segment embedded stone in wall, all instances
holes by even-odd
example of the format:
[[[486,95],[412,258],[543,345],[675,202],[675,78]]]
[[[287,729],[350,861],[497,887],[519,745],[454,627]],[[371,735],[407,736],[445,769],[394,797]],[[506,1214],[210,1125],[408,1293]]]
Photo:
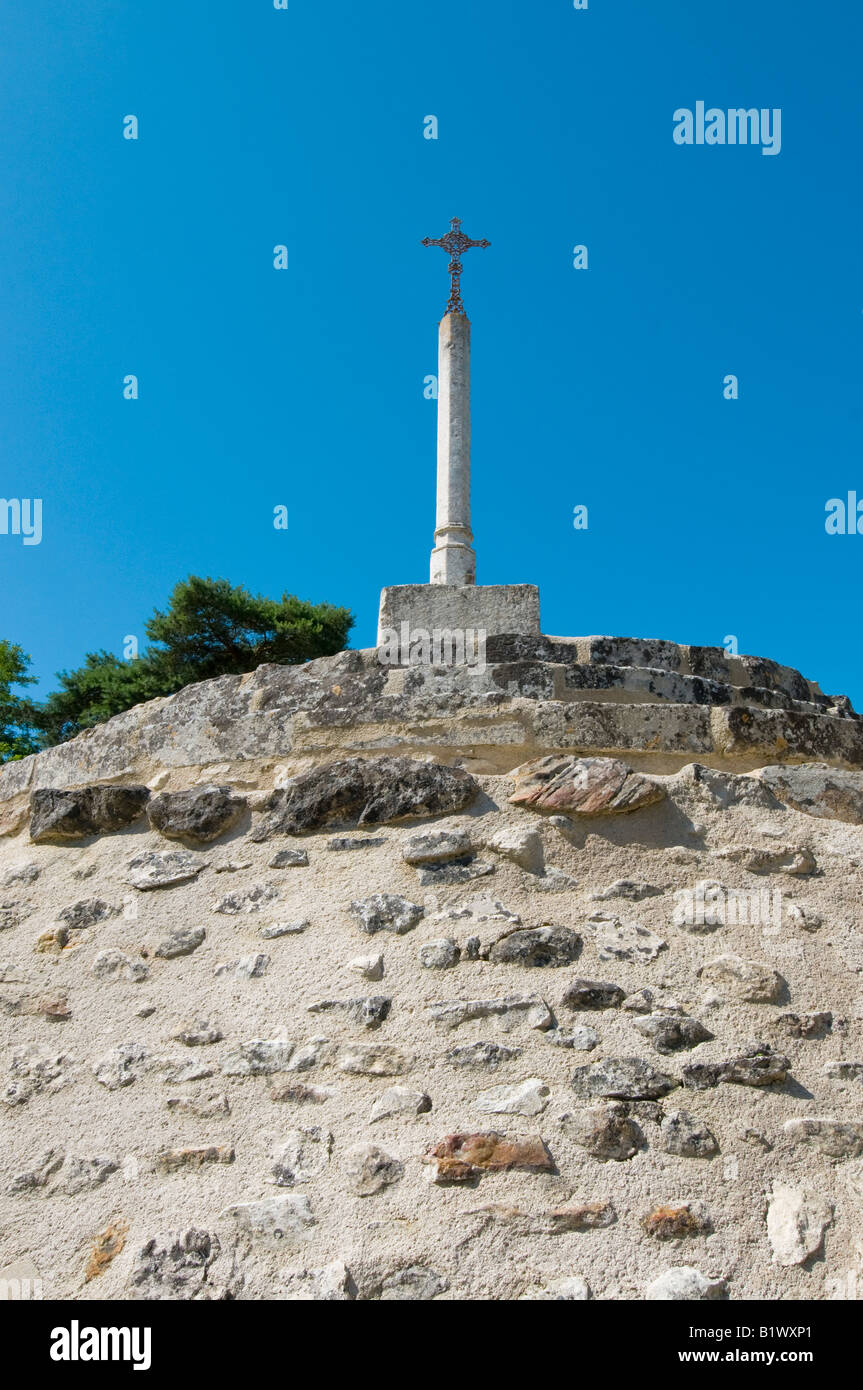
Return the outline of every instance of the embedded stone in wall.
[[[167,1149],[160,1152],[155,1159],[155,1171],[166,1176],[182,1170],[199,1170],[206,1165],[217,1163],[233,1163],[235,1159],[234,1147],[210,1145],[177,1149]]]
[[[226,895],[215,904],[214,911],[228,915],[246,915],[260,911],[263,906],[279,897],[279,891],[273,885],[256,885],[248,889],[239,891]]]
[[[501,1030],[508,1031],[523,1019],[528,1028],[543,1030],[553,1025],[553,1015],[544,1000],[539,995],[523,995],[513,994],[502,999],[480,1000],[459,1000],[436,1002],[429,1005],[428,1010],[433,1022],[450,1030],[472,1020],[495,1017]]]
[[[267,1075],[287,1069],[288,1064],[294,1051],[294,1044],[282,1039],[263,1040],[255,1039],[243,1043],[221,1059],[221,1069],[224,1075],[234,1076]]]
[[[230,1104],[226,1095],[219,1092],[214,1092],[198,1097],[169,1097],[166,1102],[167,1108],[173,1113],[192,1116],[203,1119],[218,1119],[231,1113]]]
[[[660,1128],[660,1137],[661,1147],[668,1153],[683,1157],[694,1158],[708,1158],[717,1153],[719,1147],[715,1137],[707,1126],[698,1121],[687,1111],[679,1110],[667,1114],[662,1120]]]
[[[825,1076],[841,1083],[858,1083],[863,1084],[863,1062],[857,1061],[835,1061],[825,1064],[824,1071]]]
[[[515,1169],[532,1172],[551,1172],[555,1166],[543,1140],[539,1138],[508,1138],[496,1132],[479,1132],[470,1134],[454,1134],[446,1136],[424,1156],[423,1162],[432,1165],[433,1179],[436,1183],[464,1181],[487,1172]]]
[[[345,1157],[344,1173],[350,1191],[361,1197],[372,1196],[389,1186],[401,1180],[404,1175],[404,1163],[373,1144],[357,1144],[348,1151]]]
[[[57,920],[65,926],[69,932],[85,930],[119,914],[120,908],[98,898],[80,901],[63,909],[58,915]]]
[[[475,1109],[483,1113],[500,1114],[516,1114],[529,1117],[542,1113],[549,1103],[550,1089],[540,1078],[531,1078],[517,1085],[496,1087],[479,1094],[474,1103]]]
[[[209,862],[186,850],[157,852],[148,851],[135,856],[129,863],[126,881],[139,890],[144,891],[170,887],[193,879],[207,867]]]
[[[577,1069],[573,1074],[571,1082],[573,1089],[584,1096],[628,1100],[658,1099],[680,1084],[676,1079],[655,1069],[646,1061],[638,1057],[609,1057]]]
[[[113,948],[97,953],[90,970],[97,979],[141,983],[149,977],[149,968],[143,960],[134,960],[119,949]]]
[[[137,820],[143,813],[150,796],[149,790],[142,786],[111,786],[89,785],[70,790],[44,788],[33,791],[30,801],[30,838],[35,843],[67,841],[121,829]]]
[[[206,937],[206,931],[202,928],[195,928],[186,930],[177,930],[171,933],[158,944],[155,949],[155,956],[165,959],[171,959],[192,954],[203,943]]]
[[[744,959],[731,952],[709,961],[696,972],[704,983],[716,986],[732,1000],[744,1003],[780,1003],[787,993],[787,983],[780,974],[764,963]]]
[[[634,1027],[650,1041],[658,1053],[666,1055],[679,1051],[691,1049],[714,1036],[706,1027],[697,1020],[686,1016],[653,1014],[635,1018],[632,1022]]]
[[[1,885],[5,889],[18,884],[29,886],[36,882],[40,876],[41,870],[39,866],[33,863],[27,863],[11,870],[5,876]]]
[[[351,1021],[368,1029],[377,1029],[388,1017],[392,1002],[391,998],[384,996],[371,996],[341,1001],[325,1000],[308,1006],[308,1013],[321,1013],[335,1010],[341,1012]]]
[[[401,935],[412,929],[424,915],[424,907],[411,902],[400,895],[381,893],[362,900],[351,901],[349,912],[356,923],[366,934],[373,934],[381,930],[389,931]]]
[[[538,810],[589,816],[631,812],[663,800],[666,795],[665,787],[635,772],[624,763],[613,758],[577,758],[551,754],[523,765],[515,771],[516,789],[509,799],[510,803]]]
[[[458,1067],[465,1067],[491,1071],[495,1071],[504,1063],[515,1059],[521,1055],[521,1049],[507,1047],[493,1042],[481,1041],[475,1043],[459,1045],[449,1050],[445,1055],[445,1060]]]
[[[398,1116],[413,1118],[430,1111],[432,1107],[432,1101],[427,1093],[400,1086],[394,1086],[387,1089],[376,1101],[371,1112],[370,1121],[375,1122],[382,1119]]]
[[[264,953],[254,953],[231,962],[219,962],[214,969],[214,973],[217,978],[229,975],[239,979],[248,979],[259,978],[266,974],[271,963],[271,957]]]
[[[863,1152],[863,1122],[842,1122],[830,1117],[807,1117],[788,1120],[783,1127],[784,1136],[794,1145],[810,1145],[829,1158],[840,1160],[859,1157]]]
[[[294,867],[307,867],[309,863],[308,851],[303,850],[285,849],[277,852],[268,862],[268,867],[274,869]]]
[[[142,1044],[134,1042],[115,1046],[93,1064],[92,1070],[97,1080],[109,1090],[117,1090],[132,1084],[137,1080],[141,1067],[147,1057],[147,1052]]]
[[[413,867],[445,862],[450,860],[464,858],[472,853],[472,846],[470,836],[466,830],[426,832],[409,837],[402,850],[402,858]]]
[[[487,842],[487,848],[491,849],[505,858],[510,860],[526,871],[535,874],[542,874],[544,860],[542,839],[538,832],[529,829],[514,827],[506,827],[493,835]]]
[[[266,940],[277,939],[287,936],[303,934],[310,926],[310,922],[307,918],[293,922],[282,922],[260,927],[260,936]]]
[[[560,1123],[565,1133],[594,1157],[601,1160],[624,1161],[634,1156],[639,1149],[645,1146],[643,1133],[638,1125],[629,1115],[626,1106],[618,1102],[607,1102],[562,1116]]]
[[[646,1234],[661,1241],[712,1233],[713,1223],[706,1206],[701,1202],[687,1202],[680,1205],[666,1205],[655,1208],[643,1217],[640,1223]]]
[[[307,1236],[311,1228],[317,1224],[307,1197],[300,1195],[287,1194],[279,1197],[229,1206],[220,1214],[220,1218],[233,1218],[239,1232],[267,1245],[276,1246],[290,1238],[302,1238]]]
[[[459,963],[461,951],[454,939],[450,938],[441,938],[424,943],[418,954],[419,963],[423,968],[440,970],[453,968]]]
[[[591,926],[599,958],[603,961],[611,960],[647,964],[655,960],[662,950],[667,949],[667,942],[642,924],[633,922],[622,922],[618,919],[598,923],[592,918]]]
[[[767,1211],[767,1230],[775,1263],[785,1266],[799,1266],[820,1250],[826,1230],[833,1220],[833,1203],[819,1196],[783,1183],[775,1183]]]
[[[121,1218],[112,1222],[94,1237],[89,1257],[84,1272],[85,1283],[93,1279],[102,1275],[124,1248],[129,1228],[129,1223]]]
[[[0,1094],[0,1099],[9,1106],[25,1104],[34,1096],[44,1091],[53,1093],[63,1088],[75,1078],[76,1068],[70,1055],[43,1044],[27,1042],[12,1049],[9,1071],[12,1079]]]
[[[147,806],[147,814],[151,827],[169,838],[186,839],[199,843],[209,843],[237,824],[246,809],[246,798],[236,795],[229,786],[207,785],[177,792],[162,792],[151,800]]]
[[[367,955],[355,957],[348,961],[345,968],[349,969],[372,981],[379,981],[384,975],[384,958],[381,953]]]
[[[654,1301],[713,1301],[722,1300],[727,1297],[727,1281],[723,1279],[711,1279],[692,1266],[680,1266],[668,1270],[650,1283],[645,1291],[644,1299]]]
[[[858,772],[835,769],[823,764],[806,763],[794,766],[772,765],[760,769],[756,775],[779,800],[796,810],[818,818],[836,820],[857,825],[863,824],[863,776]]]
[[[19,925],[23,918],[17,904],[6,902],[0,905],[0,931],[10,930]]]
[[[758,780],[757,775],[740,775],[708,767],[698,763],[690,763],[683,767],[673,778],[674,795],[686,800],[687,794],[709,801],[724,810],[740,806],[744,806],[766,810],[776,810],[781,805],[768,787]]]
[[[815,856],[807,846],[780,845],[769,848],[754,848],[750,846],[739,846],[717,851],[718,857],[741,865],[751,872],[767,874],[781,873],[793,876],[808,876],[814,873],[818,867]]]
[[[563,1206],[551,1209],[548,1213],[548,1233],[552,1234],[609,1228],[617,1222],[617,1213],[613,1204],[606,1201],[591,1201]]]
[[[49,1181],[61,1168],[65,1159],[65,1151],[61,1148],[49,1148],[37,1157],[32,1167],[17,1174],[13,1177],[7,1189],[9,1195],[35,1191],[46,1187]]]
[[[725,1061],[687,1064],[682,1071],[683,1084],[693,1089],[704,1090],[712,1088],[722,1083],[731,1083],[754,1087],[785,1083],[790,1066],[789,1058],[766,1047],[755,1046],[743,1055]]]
[[[296,776],[288,787],[274,791],[267,802],[268,816],[250,837],[254,840],[265,840],[273,835],[317,829],[335,819],[359,825],[391,822],[410,817],[441,815],[462,810],[477,797],[479,787],[472,777],[461,769],[399,757],[384,757],[370,760],[354,759],[339,761]]]
[[[326,1170],[333,1147],[333,1135],[328,1131],[316,1126],[298,1128],[290,1132],[276,1149],[272,1171],[272,1179],[279,1187],[290,1187],[306,1183],[318,1177]]]
[[[270,1099],[275,1102],[282,1102],[301,1103],[308,1102],[320,1104],[332,1098],[337,1093],[330,1088],[316,1087],[300,1082],[290,1082],[288,1083],[277,1083],[271,1086],[269,1092]]]
[[[363,836],[365,837],[333,837],[328,840],[326,847],[328,851],[343,853],[352,852],[369,848],[378,848],[386,843],[386,837]]]
[[[590,894],[592,901],[602,901],[617,898],[621,898],[631,901],[639,901],[654,896],[660,896],[663,890],[643,881],[624,879],[619,879],[608,885],[605,889]]]
[[[71,1016],[71,1011],[66,994],[62,992],[47,993],[14,996],[0,996],[0,1010],[11,1016],[22,1016],[39,1017],[56,1022],[68,1020]]]
[[[581,978],[576,978],[570,982],[561,1000],[562,1005],[575,1010],[585,1010],[596,1011],[619,1007],[624,998],[624,990],[615,984],[604,981],[598,981]]]
[[[580,954],[582,943],[581,937],[569,927],[548,925],[535,928],[519,928],[496,941],[490,950],[489,959],[493,964],[515,964],[526,967],[561,967],[571,964]]]
[[[323,1065],[327,1065],[333,1061],[337,1050],[336,1045],[323,1037],[318,1037],[309,1040],[298,1048],[291,1058],[287,1069],[291,1071],[306,1071]]]
[[[558,1027],[549,1029],[543,1034],[544,1040],[556,1046],[579,1051],[591,1051],[600,1043],[600,1035],[592,1028],[581,1026],[567,1032]]]
[[[463,859],[433,864],[425,864],[417,869],[420,886],[427,887],[436,887],[451,886],[469,882],[488,876],[495,872],[495,864]]]
[[[831,1033],[833,1025],[833,1014],[828,1011],[819,1011],[800,1015],[790,1012],[781,1015],[773,1021],[773,1028],[789,1037],[805,1039],[821,1038]]]
[[[356,1287],[349,1270],[343,1261],[337,1260],[319,1269],[301,1269],[284,1271],[282,1277],[285,1288],[284,1297],[285,1301],[353,1301],[356,1297]]]
[[[137,1251],[130,1278],[134,1296],[150,1300],[180,1300],[217,1299],[229,1292],[230,1284],[222,1285],[214,1275],[214,1266],[227,1266],[227,1261],[222,1259],[221,1242],[216,1234],[195,1228],[154,1236]]]
[[[817,931],[823,924],[822,917],[809,906],[799,903],[786,903],[783,905],[786,919],[800,929],[810,932]]]

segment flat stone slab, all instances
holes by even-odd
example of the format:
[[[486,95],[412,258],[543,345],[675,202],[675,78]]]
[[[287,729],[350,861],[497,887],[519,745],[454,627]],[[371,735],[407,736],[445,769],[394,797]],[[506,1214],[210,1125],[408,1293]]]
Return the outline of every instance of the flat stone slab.
[[[465,585],[415,584],[386,587],[381,592],[377,643],[380,648],[388,631],[395,631],[401,637],[402,625],[407,624],[409,630],[481,631],[487,636],[506,634],[540,635],[539,591],[537,586],[529,584],[489,586]]]

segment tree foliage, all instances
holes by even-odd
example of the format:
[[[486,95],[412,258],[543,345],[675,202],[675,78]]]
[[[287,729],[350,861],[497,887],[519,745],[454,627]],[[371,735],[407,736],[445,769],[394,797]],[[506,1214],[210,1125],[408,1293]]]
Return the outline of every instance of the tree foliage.
[[[30,660],[21,647],[8,641],[0,639],[0,763],[24,757],[38,749],[37,737],[33,726],[34,707],[27,698],[13,693],[12,688],[35,684],[35,678],[29,675]]]
[[[33,719],[43,745],[58,743],[141,702],[175,693],[188,684],[224,675],[245,673],[264,663],[295,664],[343,650],[354,619],[349,610],[325,603],[314,605],[284,593],[279,600],[256,595],[225,580],[191,576],[175,586],[166,611],[155,610],[145,629],[149,644],[137,659],[125,661],[104,650],[88,654],[82,667],[58,673],[59,689],[33,710]]]

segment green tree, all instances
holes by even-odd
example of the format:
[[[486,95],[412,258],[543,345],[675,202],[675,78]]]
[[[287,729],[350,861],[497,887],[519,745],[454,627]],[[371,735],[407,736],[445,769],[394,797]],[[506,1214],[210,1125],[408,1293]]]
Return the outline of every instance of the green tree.
[[[30,660],[21,647],[0,638],[0,763],[21,758],[36,751],[38,747],[33,721],[35,714],[34,706],[28,699],[13,693],[11,686],[25,686],[35,684],[37,679],[29,675]]]
[[[191,576],[174,587],[166,612],[156,610],[144,629],[150,643],[136,660],[125,661],[105,651],[88,654],[83,666],[58,675],[60,686],[36,712],[36,722],[44,744],[58,743],[141,702],[174,693],[188,684],[228,674],[243,674],[264,663],[295,664],[343,650],[354,619],[349,610],[326,604],[313,605],[285,593],[277,600],[254,594],[225,580]]]

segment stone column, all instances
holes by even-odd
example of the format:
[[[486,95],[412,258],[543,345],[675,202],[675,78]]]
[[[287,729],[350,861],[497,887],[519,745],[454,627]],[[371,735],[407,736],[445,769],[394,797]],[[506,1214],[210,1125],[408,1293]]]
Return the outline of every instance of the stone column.
[[[476,584],[476,564],[470,520],[470,322],[465,314],[449,313],[441,321],[439,332],[437,479],[435,547],[431,555],[430,580],[432,584],[464,586]]]

